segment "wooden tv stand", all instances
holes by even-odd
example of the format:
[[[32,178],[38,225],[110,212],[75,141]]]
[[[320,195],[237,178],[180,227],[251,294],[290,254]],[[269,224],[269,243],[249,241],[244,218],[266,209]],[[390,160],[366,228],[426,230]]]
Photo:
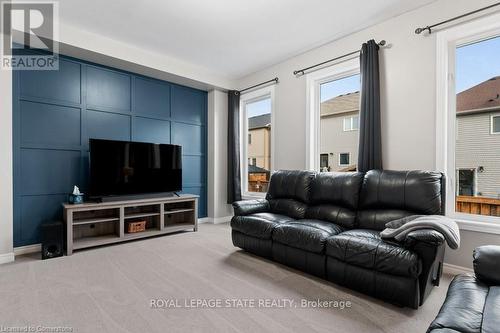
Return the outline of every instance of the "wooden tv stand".
[[[115,243],[187,230],[198,231],[198,195],[181,195],[177,197],[173,197],[142,199],[99,203],[63,204],[64,212],[64,220],[66,224],[66,241],[67,255],[71,255],[74,250]],[[127,233],[127,222],[146,221],[146,230],[134,233]]]

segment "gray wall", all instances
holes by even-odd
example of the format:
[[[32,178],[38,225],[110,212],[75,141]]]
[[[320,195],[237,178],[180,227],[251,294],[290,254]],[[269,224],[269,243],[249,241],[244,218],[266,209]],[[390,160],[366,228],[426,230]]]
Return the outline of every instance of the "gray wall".
[[[227,117],[228,97],[227,93],[217,90],[211,90],[208,95],[208,126],[209,130],[208,135],[208,182],[207,211],[210,222],[215,223],[228,222],[233,213],[232,207],[226,203],[227,197]]]
[[[452,250],[447,247],[445,254],[445,262],[450,264],[469,268],[473,268],[472,261],[472,253],[474,248],[479,246],[488,244],[495,245],[500,245],[500,235],[466,230],[461,230],[461,242],[460,249],[456,250]]]
[[[384,167],[388,169],[421,169],[432,170],[436,168],[436,34],[429,36],[415,35],[414,28],[441,21],[496,2],[491,0],[440,0],[420,8],[302,54],[238,80],[238,87],[242,88],[278,76],[281,82],[276,86],[275,130],[276,134],[275,169],[302,169],[306,167],[306,76],[297,78],[292,74],[294,70],[332,58],[360,48],[361,44],[370,39],[380,40],[385,39],[390,46],[381,50],[381,86],[382,134]],[[473,246],[496,242],[499,236],[474,232],[463,231],[462,235],[464,246],[458,251],[447,250],[446,263],[471,267],[471,251]]]
[[[2,96],[0,99],[0,263],[11,261],[13,260],[13,186],[12,172],[13,170],[12,159],[12,111],[12,99],[7,97],[12,96],[12,71],[0,70],[0,87],[2,87]]]

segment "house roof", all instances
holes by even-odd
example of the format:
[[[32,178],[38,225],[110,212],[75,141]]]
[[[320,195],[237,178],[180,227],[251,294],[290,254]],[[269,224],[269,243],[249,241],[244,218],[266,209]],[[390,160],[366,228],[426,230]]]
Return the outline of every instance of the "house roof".
[[[248,173],[269,173],[269,170],[267,170],[263,168],[250,164],[248,166]]]
[[[264,114],[262,115],[256,116],[248,118],[248,130],[262,128],[266,127],[270,127],[271,123],[271,114]]]
[[[346,113],[349,112],[359,111],[359,104],[360,92],[356,91],[348,94],[340,95],[322,102],[321,105],[321,116],[326,116]]]
[[[457,113],[462,113],[483,112],[486,110],[500,108],[500,76],[496,76],[475,86],[457,94]]]

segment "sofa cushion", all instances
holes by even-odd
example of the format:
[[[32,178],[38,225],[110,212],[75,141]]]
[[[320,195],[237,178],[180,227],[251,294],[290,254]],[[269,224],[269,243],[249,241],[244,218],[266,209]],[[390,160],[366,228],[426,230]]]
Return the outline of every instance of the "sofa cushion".
[[[341,206],[354,211],[358,206],[360,188],[363,181],[363,173],[355,172],[329,172],[325,173],[318,173],[311,183],[310,205],[321,205],[323,204]]]
[[[237,201],[232,204],[234,211],[234,215],[248,215],[265,212],[269,212],[270,208],[268,200],[263,199],[256,199],[252,200],[247,200]]]
[[[304,218],[309,219],[317,219],[326,221],[337,224],[343,227],[351,229],[356,226],[356,212],[351,210],[350,209],[335,205],[321,204],[323,205],[312,206],[307,208]]]
[[[386,223],[406,217],[416,215],[412,212],[403,210],[389,209],[366,209],[368,210],[357,211],[357,227],[360,228],[376,230],[381,231],[385,229]]]
[[[441,199],[441,186],[442,174],[437,172],[421,171],[399,171],[377,170],[372,170],[366,173],[361,191],[361,197],[360,206],[362,209],[377,208],[388,208],[409,210],[429,215],[441,213],[442,204]]]
[[[287,216],[271,213],[257,213],[252,215],[244,216],[234,216],[231,221],[231,225],[232,229],[244,234],[261,239],[271,239],[271,234],[274,227],[282,223],[293,221],[293,219]]]
[[[459,275],[454,278],[449,287],[445,301],[440,310],[437,316],[430,326],[428,332],[468,332],[472,333],[491,332],[498,332],[498,325],[491,330],[485,330],[491,323],[488,318],[482,318],[486,313],[497,308],[495,313],[491,313],[493,321],[500,316],[497,305],[490,309],[490,305],[486,299],[489,298],[489,289],[487,285],[482,283],[473,276],[465,275]],[[500,301],[493,296],[492,301]]]
[[[498,332],[500,325],[500,286],[490,286],[488,294],[486,299],[485,304],[483,315],[482,330],[483,333],[492,332]]]
[[[474,249],[473,254],[473,264],[475,275],[479,279],[484,283],[491,285],[500,285],[500,271],[499,267],[500,255],[500,246],[490,245],[483,245],[485,246],[480,246]]]
[[[293,199],[306,204],[309,200],[311,180],[315,177],[315,173],[310,171],[295,171],[281,170],[273,173],[271,177],[268,191],[265,198],[269,200],[276,199]]]
[[[276,214],[286,215],[295,219],[300,219],[304,218],[307,209],[307,205],[297,200],[293,199],[271,199],[269,201],[270,211]]]
[[[369,269],[394,275],[413,277],[418,277],[421,271],[421,262],[417,254],[410,250],[406,249],[395,243],[392,243],[382,240],[378,231],[363,229],[353,229],[328,238],[326,242],[326,251],[327,255],[350,264]]]
[[[410,215],[439,215],[443,213],[442,189],[444,180],[442,174],[437,172],[419,171],[404,171],[372,170],[365,174],[364,180],[361,189],[358,219],[357,223],[359,228],[373,228],[377,230],[382,230],[385,223],[395,219]]]
[[[303,219],[281,224],[275,227],[272,234],[272,240],[296,248],[316,253],[321,253],[324,251],[326,239],[331,236],[338,234],[343,231],[343,228],[335,224],[329,222],[318,220]]]

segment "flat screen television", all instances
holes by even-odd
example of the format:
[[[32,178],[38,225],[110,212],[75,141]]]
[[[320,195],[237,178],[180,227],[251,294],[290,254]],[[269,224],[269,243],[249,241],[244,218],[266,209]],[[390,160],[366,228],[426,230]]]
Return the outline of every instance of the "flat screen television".
[[[167,144],[161,144],[93,139],[89,139],[90,155],[90,178],[89,195],[94,198],[112,196],[182,191],[182,146]]]

